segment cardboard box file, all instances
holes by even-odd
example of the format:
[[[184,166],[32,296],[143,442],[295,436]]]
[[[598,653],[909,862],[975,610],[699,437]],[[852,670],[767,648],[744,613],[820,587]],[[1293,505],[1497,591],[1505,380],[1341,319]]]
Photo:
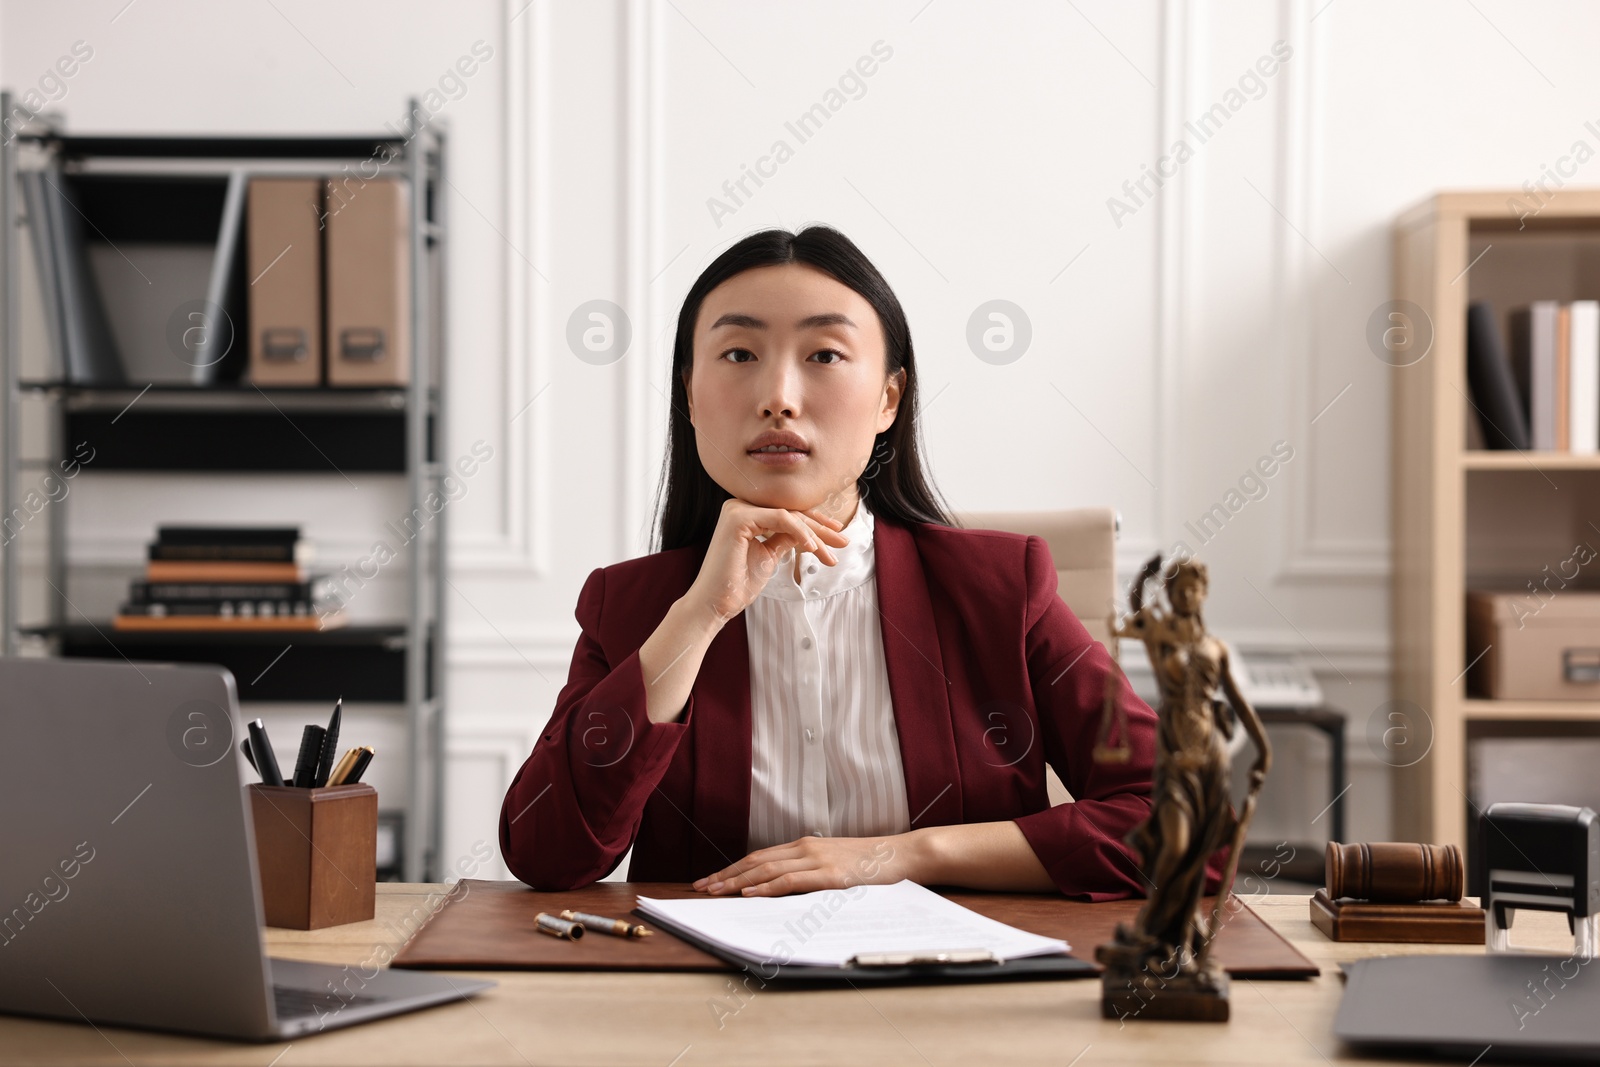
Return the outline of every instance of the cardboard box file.
[[[1469,591],[1467,598],[1467,662],[1472,663],[1468,685],[1474,696],[1510,700],[1600,700],[1600,592],[1569,589],[1540,594]]]
[[[319,386],[323,376],[321,200],[323,183],[320,179],[255,178],[250,181],[247,208],[249,356],[250,381],[263,386]]]
[[[327,298],[327,382],[336,386],[397,386],[408,384],[411,358],[410,289],[411,262],[409,185],[396,179],[377,179],[358,183],[346,180],[329,180],[325,191]]]

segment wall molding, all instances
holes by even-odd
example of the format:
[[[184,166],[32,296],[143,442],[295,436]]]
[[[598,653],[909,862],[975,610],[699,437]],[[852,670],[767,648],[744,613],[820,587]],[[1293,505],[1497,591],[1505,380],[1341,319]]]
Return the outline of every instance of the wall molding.
[[[1192,275],[1190,259],[1196,244],[1192,232],[1199,175],[1191,172],[1169,195],[1155,198],[1157,239],[1156,258],[1156,335],[1152,371],[1159,410],[1154,421],[1156,470],[1153,509],[1157,536],[1131,539],[1137,543],[1160,543],[1162,533],[1174,529],[1178,504],[1171,484],[1179,469],[1181,402],[1180,391],[1185,339],[1191,335],[1186,282]],[[1192,97],[1198,49],[1196,35],[1202,12],[1184,0],[1164,0],[1161,10],[1161,68],[1158,75],[1160,101],[1154,158],[1160,158],[1172,144],[1183,139],[1188,102]],[[1146,558],[1154,548],[1142,552]]]
[[[500,528],[494,532],[462,531],[463,523],[453,523],[447,567],[449,574],[474,577],[543,578],[550,574],[551,451],[548,443],[550,422],[535,397],[552,382],[548,346],[537,343],[536,336],[552,325],[548,284],[537,265],[549,262],[551,163],[550,14],[548,0],[501,0],[501,21],[507,28],[503,38],[502,125],[499,138],[503,154],[501,321],[503,336],[498,403],[499,444]],[[452,263],[452,276],[459,276],[460,260]],[[453,154],[454,170],[460,172],[461,159]],[[448,200],[456,191],[448,186],[443,193]],[[452,390],[453,401],[460,404],[459,390]],[[344,546],[333,545],[329,554],[339,553]],[[452,210],[456,220],[467,212]],[[371,548],[362,544],[358,556]]]
[[[532,341],[538,331],[550,326],[548,283],[539,275],[537,264],[546,261],[550,189],[549,76],[549,9],[545,0],[502,0],[506,72],[503,85],[501,144],[505,145],[503,215],[506,237],[502,254],[503,352],[500,420],[505,457],[500,481],[502,526],[494,535],[458,536],[452,540],[448,567],[452,573],[540,578],[548,575],[549,501],[551,476],[547,421],[533,397],[551,381],[546,348]]]
[[[656,412],[665,405],[652,383],[651,368],[656,356],[658,324],[663,321],[656,290],[662,244],[664,168],[662,152],[664,124],[665,66],[661,8],[657,0],[629,0],[626,10],[624,128],[623,146],[625,173],[620,210],[624,220],[623,305],[632,319],[632,340],[618,376],[620,425],[623,437],[622,466],[618,483],[618,549],[623,559],[649,552],[649,528],[653,511],[651,497],[656,442],[666,429]]]
[[[528,627],[503,630],[456,626],[446,654],[447,663],[452,668],[496,668],[529,669],[530,665],[547,676],[547,680],[554,684],[563,684],[580,631],[577,627]]]
[[[1322,144],[1325,83],[1321,39],[1312,28],[1313,0],[1279,0],[1280,35],[1293,47],[1293,58],[1285,67],[1286,82],[1278,103],[1275,162],[1275,191],[1283,214],[1295,222],[1275,221],[1276,254],[1281,265],[1278,306],[1288,308],[1281,318],[1283,336],[1291,337],[1288,392],[1307,456],[1305,475],[1290,480],[1290,509],[1285,526],[1285,545],[1278,571],[1278,579],[1298,584],[1382,584],[1390,572],[1388,538],[1330,538],[1317,531],[1313,421],[1330,399],[1314,395],[1315,373],[1321,349],[1316,329],[1318,300],[1315,288],[1308,283],[1317,254],[1300,235],[1317,233],[1323,188],[1319,179]]]
[[[508,785],[533,748],[533,731],[511,725],[508,719],[486,720],[480,717],[459,721],[454,716],[446,739],[444,756],[447,794],[452,766],[462,762],[482,763],[486,760],[497,765],[494,781]],[[472,837],[472,846],[480,840],[488,841],[493,850],[493,858],[487,863],[476,867],[471,877],[487,879],[510,878],[500,851],[495,828],[491,825],[489,829]],[[447,869],[439,872],[441,877],[456,878],[460,874],[451,868],[458,858],[476,858],[471,846],[461,847],[462,842],[449,840],[449,810],[447,806],[445,824],[442,863]]]

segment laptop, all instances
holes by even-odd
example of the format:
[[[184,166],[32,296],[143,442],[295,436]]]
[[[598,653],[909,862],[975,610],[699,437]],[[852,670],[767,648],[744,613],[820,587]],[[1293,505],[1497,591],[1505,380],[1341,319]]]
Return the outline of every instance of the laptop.
[[[1523,1063],[1542,1061],[1600,1063],[1600,986],[1589,969],[1594,961],[1583,957],[1512,952],[1463,955],[1400,956],[1366,959],[1344,965],[1346,988],[1333,1025],[1333,1033],[1359,1052],[1407,1056],[1425,1054],[1452,1058],[1458,1064],[1512,1060]]]
[[[76,659],[0,658],[0,946],[0,1012],[257,1041],[291,1038],[458,1000],[492,987],[494,982],[381,968],[384,945],[376,941],[359,964],[340,966],[267,958],[262,941],[263,920],[251,818],[237,749],[243,731],[233,676],[222,667]]]

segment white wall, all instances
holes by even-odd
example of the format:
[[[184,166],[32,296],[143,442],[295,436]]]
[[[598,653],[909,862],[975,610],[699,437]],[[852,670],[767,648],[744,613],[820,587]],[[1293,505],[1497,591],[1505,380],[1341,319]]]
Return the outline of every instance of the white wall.
[[[1389,296],[1389,221],[1435,188],[1523,184],[1585,133],[1600,75],[1592,60],[1600,8],[1574,2],[1384,3],[1377,0],[981,4],[956,0],[778,5],[682,0],[279,3],[239,5],[170,0],[53,5],[0,3],[0,82],[22,91],[78,39],[95,48],[58,105],[77,131],[361,131],[400,120],[405,96],[425,90],[480,38],[495,54],[443,110],[453,133],[452,432],[447,458],[485,439],[497,453],[452,512],[448,862],[493,833],[500,794],[553,703],[576,632],[571,606],[588,570],[643,551],[665,422],[664,384],[675,309],[692,278],[728,243],[757,228],[825,220],[849,233],[879,264],[907,307],[924,379],[926,432],[935,478],[958,510],[1114,504],[1124,516],[1123,567],[1181,539],[1212,565],[1211,627],[1244,649],[1301,650],[1351,721],[1353,838],[1388,834],[1388,780],[1363,734],[1387,686],[1388,380],[1364,339],[1368,318]],[[215,514],[248,519],[292,511],[334,561],[354,560],[399,501],[397,486],[326,478],[306,490],[220,479],[207,495]],[[73,501],[72,556],[103,598],[135,567],[151,526],[189,506],[154,479],[86,481]],[[1301,837],[1326,796],[1315,744],[1286,733],[1256,837]],[[565,344],[567,316],[593,298],[624,306],[635,338],[624,359],[604,367],[580,361]],[[1007,366],[980,361],[965,341],[969,316],[993,298],[1019,304],[1032,324],[1031,348]],[[1208,544],[1188,529],[1281,440],[1294,455]],[[890,54],[805,144],[785,128],[876,47]],[[720,223],[706,202],[784,138],[794,155]],[[1122,190],[1186,137],[1193,152],[1150,200],[1137,204]],[[1291,57],[1236,99],[1226,94],[1276,44]],[[1217,104],[1238,106],[1204,143],[1185,127]],[[1109,197],[1137,209],[1114,220]]]

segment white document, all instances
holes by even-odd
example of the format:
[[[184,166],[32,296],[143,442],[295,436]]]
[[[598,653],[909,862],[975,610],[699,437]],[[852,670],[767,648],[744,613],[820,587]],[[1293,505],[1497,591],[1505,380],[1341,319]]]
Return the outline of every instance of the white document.
[[[968,950],[987,950],[998,960],[1069,952],[1068,943],[1023,931],[973,912],[908,879],[889,885],[865,885],[778,897],[719,897],[666,900],[639,896],[637,910],[667,926],[681,929],[746,957],[781,964],[842,966],[858,954],[907,952],[921,954]]]
[[[1569,437],[1570,452],[1580,454],[1593,454],[1600,451],[1600,302],[1592,300],[1572,301],[1570,322]]]

